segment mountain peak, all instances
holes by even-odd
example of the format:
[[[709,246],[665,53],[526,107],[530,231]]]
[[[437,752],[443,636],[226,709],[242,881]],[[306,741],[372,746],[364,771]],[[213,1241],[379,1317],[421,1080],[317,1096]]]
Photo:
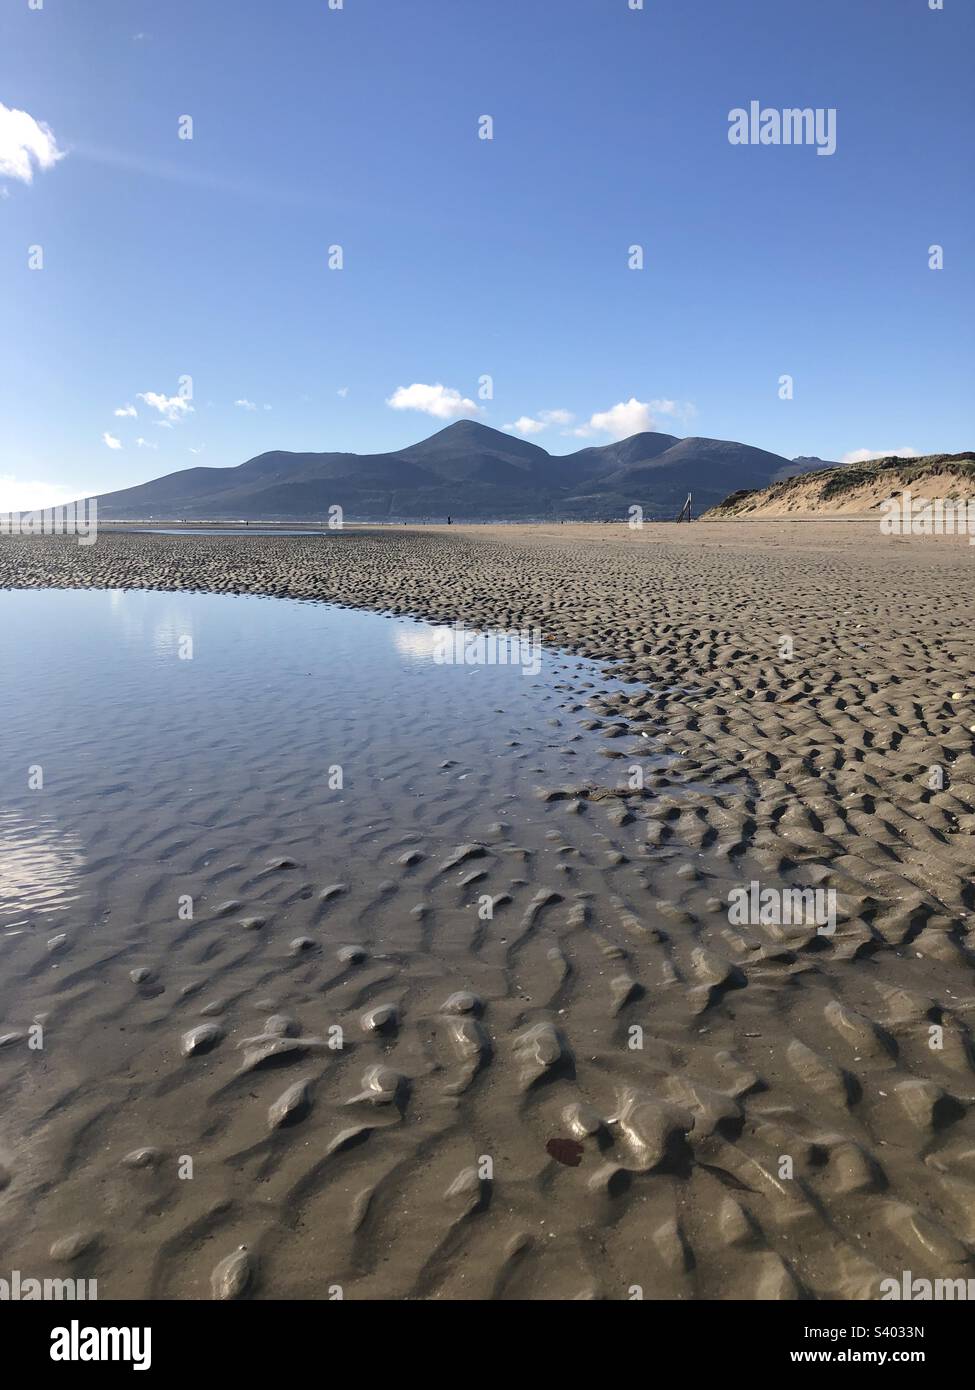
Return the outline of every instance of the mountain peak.
[[[781,469],[797,470],[785,458],[733,442],[705,439],[683,439],[653,431],[555,456],[536,443],[470,418],[451,422],[424,440],[395,452],[375,454],[267,452],[236,467],[188,470],[98,498],[103,519],[237,519],[294,520],[319,518],[337,503],[349,520],[454,517],[503,519],[552,518],[621,519],[637,503],[652,516],[674,516],[690,491],[697,510],[718,503],[733,489],[765,487]]]
[[[479,440],[492,439],[510,440],[511,436],[502,432],[479,421],[465,418],[454,421],[420,442],[427,443],[434,439],[448,439],[455,441],[475,439]]]
[[[504,432],[472,419],[456,420],[430,436],[397,452],[397,456],[418,460],[440,458],[447,455],[472,457],[489,455],[511,460],[541,460],[550,458],[548,453],[538,445],[510,433]]]

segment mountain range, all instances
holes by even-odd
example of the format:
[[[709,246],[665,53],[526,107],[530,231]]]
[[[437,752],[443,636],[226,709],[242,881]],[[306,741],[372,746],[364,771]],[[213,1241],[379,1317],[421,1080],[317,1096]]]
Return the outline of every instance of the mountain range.
[[[347,520],[477,520],[626,518],[630,506],[642,505],[646,518],[671,519],[691,492],[695,514],[715,505],[736,490],[760,488],[808,468],[830,466],[818,458],[789,461],[782,456],[735,442],[643,432],[615,443],[584,448],[567,455],[552,455],[539,445],[464,419],[405,449],[382,454],[266,452],[230,468],[195,467],[96,498],[102,520],[244,520],[304,521],[325,519],[331,506],[340,505]]]

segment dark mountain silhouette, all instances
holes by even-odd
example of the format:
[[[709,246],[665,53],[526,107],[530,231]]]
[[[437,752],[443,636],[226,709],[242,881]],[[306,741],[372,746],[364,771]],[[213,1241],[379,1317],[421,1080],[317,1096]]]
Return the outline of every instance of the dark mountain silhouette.
[[[102,520],[322,520],[331,506],[341,505],[347,520],[439,519],[449,514],[457,519],[624,518],[633,504],[642,506],[647,517],[673,517],[691,491],[696,513],[716,504],[734,490],[762,488],[791,464],[786,458],[738,443],[645,432],[612,444],[584,448],[567,456],[551,455],[542,447],[471,420],[460,421],[407,448],[383,454],[266,452],[233,468],[193,468],[97,497]]]

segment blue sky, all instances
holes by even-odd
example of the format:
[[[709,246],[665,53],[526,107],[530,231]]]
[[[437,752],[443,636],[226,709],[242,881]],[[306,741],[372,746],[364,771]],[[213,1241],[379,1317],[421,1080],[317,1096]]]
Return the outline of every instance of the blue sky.
[[[975,446],[972,405],[973,191],[975,5],[960,0],[810,0],[644,0],[462,0],[286,0],[45,0],[0,4],[0,268],[0,506],[33,505],[127,485],[195,464],[233,465],[267,449],[376,451],[401,447],[466,414],[522,432],[557,454],[653,425],[667,432],[737,439],[785,454],[840,458],[860,450],[955,451]],[[731,145],[728,112],[756,100],[767,108],[836,108],[836,153],[822,157],[812,145]],[[45,125],[25,157],[25,117]],[[644,246],[644,270],[628,269],[628,247]],[[480,116],[494,118],[494,140],[478,139]],[[928,269],[932,244],[944,246],[944,269]],[[28,269],[28,248],[41,246],[43,269]],[[183,115],[193,117],[193,140],[177,138]],[[331,245],[342,246],[343,269],[328,268]],[[793,399],[780,399],[781,376],[793,377]],[[478,395],[482,377],[493,378],[493,399]]]

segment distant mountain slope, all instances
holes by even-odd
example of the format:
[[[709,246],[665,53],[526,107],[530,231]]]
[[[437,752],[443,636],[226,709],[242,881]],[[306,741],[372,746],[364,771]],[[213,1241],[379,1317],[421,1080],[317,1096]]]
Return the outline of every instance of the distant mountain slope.
[[[807,472],[760,489],[738,489],[703,516],[702,520],[760,519],[766,517],[831,515],[864,516],[877,515],[883,502],[908,490],[917,499],[975,499],[975,453],[927,456],[911,459],[889,457],[858,464],[836,465],[814,472]]]
[[[604,489],[625,495],[641,487],[661,489],[669,485],[679,491],[683,485],[685,493],[696,488],[699,495],[717,490],[730,478],[736,479],[740,486],[764,486],[783,463],[780,456],[737,443],[698,438],[689,438],[678,441],[652,458],[631,461],[605,475],[600,482]]]
[[[611,444],[588,447],[566,456],[552,455],[538,445],[473,421],[459,421],[404,449],[384,454],[267,452],[232,468],[193,468],[97,497],[101,519],[302,520],[324,517],[329,506],[340,505],[349,520],[441,518],[449,514],[459,519],[577,518],[602,519],[627,516],[629,507],[640,504],[648,517],[673,517],[691,491],[696,513],[714,505],[735,488],[762,488],[790,462],[780,456],[738,443],[644,432]]]
[[[800,456],[791,460],[786,468],[780,470],[770,481],[774,482],[783,481],[788,478],[803,473],[841,467],[842,465],[835,461],[825,460],[815,456]]]

